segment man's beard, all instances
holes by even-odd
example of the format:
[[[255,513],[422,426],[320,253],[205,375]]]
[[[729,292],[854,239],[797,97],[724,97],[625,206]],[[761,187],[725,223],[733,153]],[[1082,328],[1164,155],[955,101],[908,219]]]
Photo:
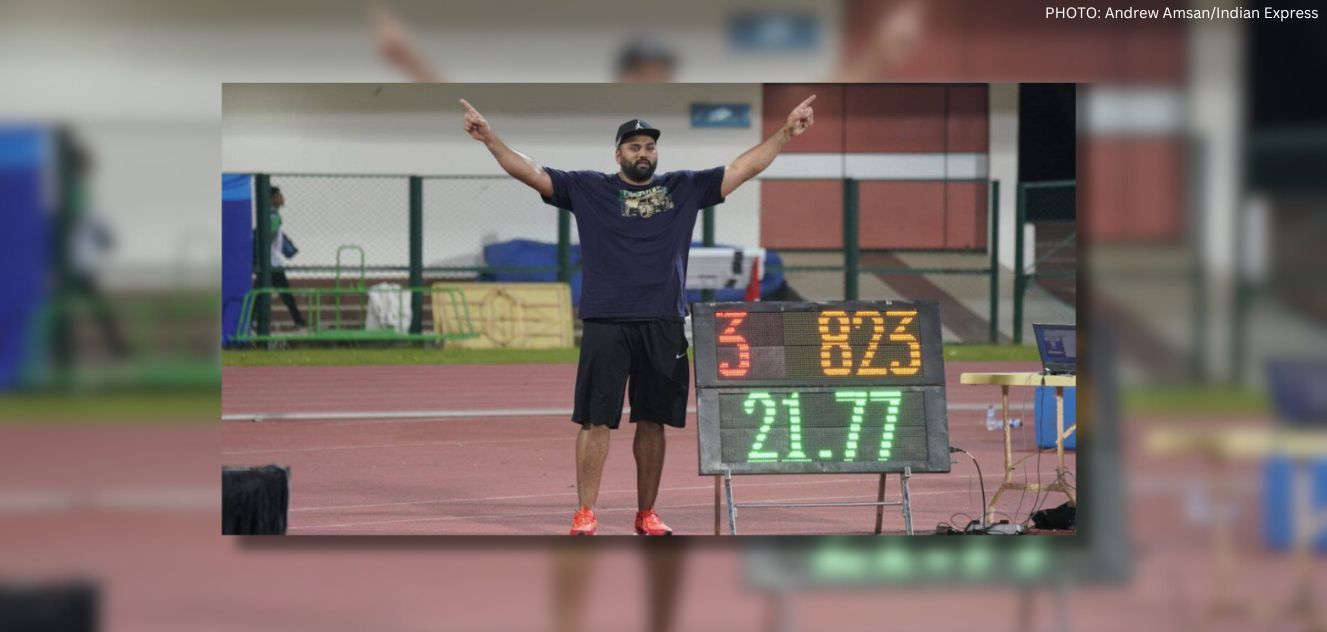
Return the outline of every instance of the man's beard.
[[[645,160],[641,160],[636,163],[629,163],[625,161],[620,163],[624,175],[629,179],[636,182],[646,182],[652,177],[657,167],[657,163]]]

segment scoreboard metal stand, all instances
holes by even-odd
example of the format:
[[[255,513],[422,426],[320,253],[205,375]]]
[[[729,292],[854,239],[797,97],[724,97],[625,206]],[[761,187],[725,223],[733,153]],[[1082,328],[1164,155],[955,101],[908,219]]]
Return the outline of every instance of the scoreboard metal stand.
[[[879,476],[879,486],[876,502],[783,503],[776,502],[734,503],[732,476],[730,470],[726,470],[722,476],[715,477],[716,490],[715,507],[715,535],[721,535],[721,504],[719,500],[719,488],[722,483],[726,500],[730,535],[737,535],[736,516],[736,508],[788,508],[873,506],[877,508],[874,530],[875,536],[883,533],[883,514],[885,506],[900,506],[907,535],[914,535],[911,513],[909,482],[911,475],[911,468],[906,466],[901,475],[902,496],[900,501],[885,501],[886,482],[888,474],[882,472]]]
[[[692,320],[698,412],[699,474],[715,476],[715,534],[721,534],[721,506],[727,504],[729,533],[737,535],[736,515],[739,508],[876,507],[875,534],[883,533],[884,506],[899,506],[907,534],[913,534],[910,480],[914,473],[951,471],[938,303],[931,301],[698,303],[693,305]],[[875,502],[735,502],[732,476],[743,474],[843,474],[848,473],[880,475]],[[901,500],[885,501],[886,480],[889,473],[900,474]]]

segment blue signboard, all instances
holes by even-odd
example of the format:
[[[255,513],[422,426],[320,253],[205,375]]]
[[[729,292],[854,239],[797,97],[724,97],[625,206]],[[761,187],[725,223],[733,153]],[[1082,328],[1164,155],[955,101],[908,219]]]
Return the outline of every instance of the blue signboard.
[[[729,44],[736,50],[766,52],[802,52],[819,48],[821,39],[820,22],[815,14],[801,12],[753,12],[734,15],[729,21]]]
[[[714,104],[696,103],[691,105],[691,124],[693,128],[749,128],[751,124],[751,108],[749,104]]]

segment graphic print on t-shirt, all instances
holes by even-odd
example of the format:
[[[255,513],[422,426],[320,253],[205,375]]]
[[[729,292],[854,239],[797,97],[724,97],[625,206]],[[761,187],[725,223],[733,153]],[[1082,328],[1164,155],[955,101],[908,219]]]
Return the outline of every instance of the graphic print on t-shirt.
[[[656,186],[643,191],[635,191],[621,190],[619,196],[621,212],[623,217],[639,217],[647,219],[658,213],[671,210],[675,207],[666,186]]]

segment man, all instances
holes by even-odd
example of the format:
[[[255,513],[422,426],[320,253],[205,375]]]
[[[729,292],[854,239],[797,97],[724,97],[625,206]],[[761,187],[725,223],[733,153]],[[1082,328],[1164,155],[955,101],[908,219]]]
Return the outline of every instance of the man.
[[[635,431],[633,450],[637,465],[638,510],[634,530],[639,535],[669,535],[673,532],[654,511],[665,452],[664,425],[684,428],[690,377],[683,320],[687,312],[684,282],[691,238],[699,209],[723,202],[738,186],[765,170],[789,141],[813,125],[812,95],[790,112],[782,128],[728,165],[701,171],[675,171],[656,175],[660,131],[639,118],[628,121],[617,128],[614,154],[620,168],[616,174],[587,171],[562,171],[545,167],[502,142],[485,118],[463,98],[465,132],[485,145],[508,174],[537,191],[546,202],[576,214],[582,252],[583,280],[579,314],[584,323],[572,421],[581,426],[576,445],[578,508],[573,517],[572,535],[594,535],[598,524],[593,511],[609,446],[609,431],[619,426],[624,390],[628,392]]]
[[[284,271],[285,260],[294,256],[298,251],[291,240],[282,231],[282,219],[279,211],[284,205],[284,197],[279,187],[273,186],[271,190],[271,211],[270,216],[271,228],[270,257],[272,286],[276,288],[290,289],[291,285]],[[299,309],[292,292],[280,292],[279,296],[289,312],[298,332],[306,329],[307,323]]]
[[[107,257],[115,243],[106,223],[92,212],[89,191],[95,165],[90,152],[69,130],[61,130],[58,135],[63,148],[62,157],[68,162],[72,175],[64,227],[64,242],[54,252],[65,257],[63,265],[57,263],[55,268],[65,272],[58,276],[60,293],[67,297],[78,297],[91,310],[91,314],[105,341],[107,350],[114,359],[123,360],[129,356],[130,351],[98,278]],[[74,331],[73,310],[64,309],[56,311],[54,328],[55,336],[54,347],[55,363],[62,369],[72,368],[77,340]],[[81,303],[65,300],[64,305],[76,305]]]

